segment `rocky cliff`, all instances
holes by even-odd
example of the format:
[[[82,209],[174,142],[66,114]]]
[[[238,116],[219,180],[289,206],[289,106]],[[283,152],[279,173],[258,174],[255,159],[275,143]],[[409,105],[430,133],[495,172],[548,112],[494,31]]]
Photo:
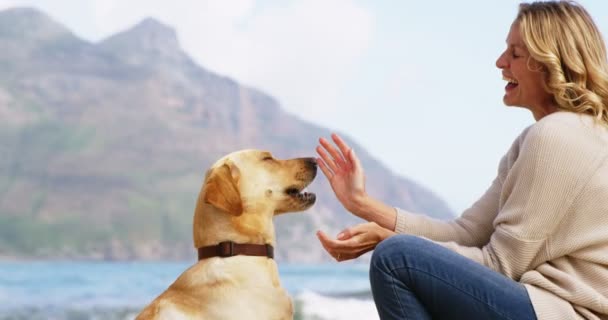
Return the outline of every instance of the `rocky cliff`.
[[[26,7],[0,11],[0,199],[0,256],[23,258],[150,259],[193,259],[191,223],[196,199],[206,168],[222,155],[243,148],[267,149],[280,158],[313,156],[318,136],[329,136],[331,130],[300,120],[296,115],[285,112],[272,96],[199,66],[181,49],[174,30],[153,19],[146,19],[132,28],[98,43],[86,42],[41,12]],[[320,174],[309,190],[318,193],[317,205],[305,212],[276,217],[279,260],[310,262],[328,259],[313,235],[318,228],[333,232],[360,221],[345,212],[334,198],[324,177]],[[396,206],[442,218],[450,217],[451,213],[444,202],[427,189],[403,177],[396,176],[345,135],[348,142],[354,146],[366,169],[369,193]]]

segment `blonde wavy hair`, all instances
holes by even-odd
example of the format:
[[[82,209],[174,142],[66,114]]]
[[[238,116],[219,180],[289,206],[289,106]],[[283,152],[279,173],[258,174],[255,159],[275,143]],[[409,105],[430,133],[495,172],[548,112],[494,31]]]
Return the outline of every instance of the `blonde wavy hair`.
[[[587,113],[592,115],[604,125],[608,127],[608,63],[605,44],[601,34],[587,11],[580,5],[573,1],[552,1],[542,2],[538,1],[530,3],[523,3],[519,5],[519,11],[514,23],[518,23],[523,40],[532,58],[543,65],[546,74],[545,89],[552,94],[560,109],[580,113]]]

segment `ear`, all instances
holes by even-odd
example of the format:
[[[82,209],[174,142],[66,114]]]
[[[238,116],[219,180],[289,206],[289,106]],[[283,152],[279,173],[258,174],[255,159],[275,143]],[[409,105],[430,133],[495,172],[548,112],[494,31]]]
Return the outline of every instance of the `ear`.
[[[207,178],[203,188],[204,202],[212,205],[222,210],[234,215],[239,215],[243,212],[241,197],[238,188],[238,182],[240,175],[238,168],[232,162],[227,162],[212,171]]]

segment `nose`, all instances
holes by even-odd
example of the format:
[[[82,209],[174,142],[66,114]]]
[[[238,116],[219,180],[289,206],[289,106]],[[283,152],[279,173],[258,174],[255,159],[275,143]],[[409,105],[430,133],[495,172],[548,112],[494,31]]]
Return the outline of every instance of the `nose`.
[[[316,158],[312,157],[307,157],[309,158],[303,158],[303,159],[307,166],[310,166],[308,167],[312,168],[316,169],[317,165]]]
[[[503,52],[498,58],[496,62],[496,67],[500,69],[504,69],[508,67],[508,62],[506,61],[505,54],[507,52]]]
[[[316,176],[317,170],[317,163],[316,158],[312,157],[309,157],[305,158],[300,158],[300,159],[303,163],[306,169],[311,173],[313,177]]]

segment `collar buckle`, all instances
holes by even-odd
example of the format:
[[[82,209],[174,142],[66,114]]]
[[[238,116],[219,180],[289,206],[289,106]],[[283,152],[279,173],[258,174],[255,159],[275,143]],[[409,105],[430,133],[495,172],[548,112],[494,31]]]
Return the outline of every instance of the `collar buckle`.
[[[223,241],[225,242],[220,242],[217,247],[217,255],[221,257],[231,257],[235,255],[234,246],[234,242],[230,241]]]

